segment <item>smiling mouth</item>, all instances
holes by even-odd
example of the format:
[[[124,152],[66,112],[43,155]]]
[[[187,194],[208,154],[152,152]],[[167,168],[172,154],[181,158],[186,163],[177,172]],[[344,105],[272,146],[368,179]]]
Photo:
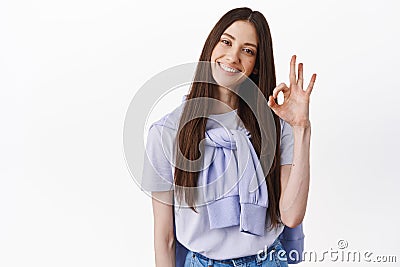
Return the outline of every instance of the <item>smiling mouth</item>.
[[[238,70],[230,67],[220,62],[217,62],[220,67],[225,71],[231,73],[239,73],[242,72]]]

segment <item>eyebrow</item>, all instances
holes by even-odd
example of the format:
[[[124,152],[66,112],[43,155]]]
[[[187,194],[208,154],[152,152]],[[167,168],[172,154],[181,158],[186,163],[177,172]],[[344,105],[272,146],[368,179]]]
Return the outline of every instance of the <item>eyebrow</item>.
[[[237,39],[233,36],[227,33],[223,33],[222,35],[226,35],[232,39],[235,40]],[[252,43],[244,43],[244,45],[252,46],[257,49],[257,45],[256,45]]]

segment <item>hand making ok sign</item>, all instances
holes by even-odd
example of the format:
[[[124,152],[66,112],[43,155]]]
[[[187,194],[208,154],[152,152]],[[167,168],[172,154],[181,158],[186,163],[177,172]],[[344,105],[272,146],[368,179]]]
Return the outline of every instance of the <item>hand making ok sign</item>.
[[[310,83],[305,91],[303,89],[303,63],[298,63],[298,76],[296,79],[296,55],[293,55],[290,64],[290,88],[284,83],[279,84],[273,91],[272,96],[269,96],[268,105],[275,113],[277,115],[292,126],[308,127],[310,125],[309,116],[309,107],[310,97],[316,78],[316,73],[312,75]],[[280,105],[275,102],[276,98],[281,90],[284,96],[284,102]]]

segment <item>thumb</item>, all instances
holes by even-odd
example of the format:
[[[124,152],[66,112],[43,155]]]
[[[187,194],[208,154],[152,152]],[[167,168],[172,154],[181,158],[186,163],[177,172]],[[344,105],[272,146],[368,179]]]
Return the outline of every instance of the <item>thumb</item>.
[[[274,96],[269,96],[268,102],[267,103],[270,108],[271,108],[276,114],[279,109],[280,107],[281,106],[276,103],[274,98],[272,97]]]

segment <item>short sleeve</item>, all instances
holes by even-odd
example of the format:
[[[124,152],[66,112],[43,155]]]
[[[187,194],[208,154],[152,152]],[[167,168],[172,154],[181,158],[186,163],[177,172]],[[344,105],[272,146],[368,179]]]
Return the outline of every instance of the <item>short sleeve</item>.
[[[144,157],[143,173],[141,183],[142,190],[151,192],[156,191],[168,191],[173,190],[173,165],[170,163],[172,147],[171,139],[165,138],[162,135],[162,126],[152,124],[150,130],[149,128]]]
[[[280,119],[281,129],[281,133],[280,152],[281,156],[280,157],[281,165],[292,164],[293,158],[293,154],[294,140],[292,127],[287,123],[284,120]]]

